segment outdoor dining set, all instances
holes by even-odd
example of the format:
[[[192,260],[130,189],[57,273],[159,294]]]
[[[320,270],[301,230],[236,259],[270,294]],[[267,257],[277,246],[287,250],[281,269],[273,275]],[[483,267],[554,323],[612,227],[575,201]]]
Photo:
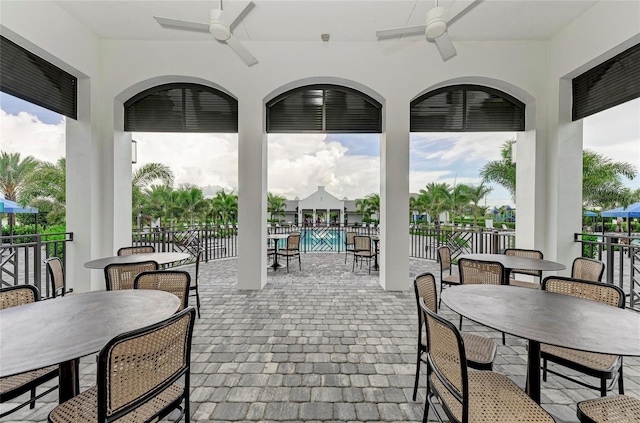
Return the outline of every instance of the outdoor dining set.
[[[414,401],[419,385],[421,362],[427,365],[427,390],[423,421],[426,423],[430,408],[438,415],[435,403],[439,403],[450,421],[507,422],[552,422],[556,420],[539,406],[541,399],[541,379],[546,383],[548,372],[600,392],[601,398],[577,403],[577,414],[581,422],[640,422],[640,399],[624,395],[623,356],[640,356],[640,315],[625,309],[625,294],[619,287],[601,282],[605,264],[586,258],[575,258],[570,277],[550,276],[542,279],[542,271],[564,270],[565,266],[560,263],[544,260],[540,250],[508,249],[502,254],[468,254],[457,257],[458,272],[453,272],[450,247],[442,246],[438,250],[440,265],[440,295],[436,294],[436,278],[429,272],[417,275],[414,280],[419,324],[418,345],[414,391]],[[505,344],[505,333],[527,340],[527,370],[525,392],[507,377],[491,371],[497,350],[494,341],[479,335],[461,332],[463,317],[501,332]],[[599,385],[589,385],[564,372],[548,369],[548,361],[599,379]],[[442,302],[461,316],[459,326],[439,316],[437,311]],[[617,386],[618,396],[607,396],[607,392]],[[524,280],[515,279],[515,275],[524,275]]]

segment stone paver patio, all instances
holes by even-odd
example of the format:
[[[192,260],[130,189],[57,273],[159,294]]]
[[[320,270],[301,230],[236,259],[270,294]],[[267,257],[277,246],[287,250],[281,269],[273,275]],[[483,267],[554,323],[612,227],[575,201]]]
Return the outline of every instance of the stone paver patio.
[[[364,268],[351,273],[351,261],[344,265],[344,255],[320,253],[302,255],[302,272],[293,264],[288,275],[285,269],[268,272],[268,283],[262,291],[237,291],[235,285],[237,260],[233,259],[213,261],[202,265],[201,293],[203,318],[196,320],[192,351],[191,408],[192,422],[249,421],[327,421],[344,422],[405,421],[418,422],[422,420],[424,378],[416,401],[412,400],[416,354],[417,321],[415,299],[412,289],[405,292],[386,292],[379,286],[377,271],[369,275]],[[542,401],[545,408],[563,421],[576,422],[575,402],[599,396],[597,392],[550,375],[548,382],[542,384]],[[507,335],[507,346],[502,346],[500,333],[465,320],[462,329],[492,337],[499,345],[494,370],[507,375],[522,387],[526,371],[526,346],[523,340]],[[56,404],[57,391],[38,401],[35,410],[24,409],[7,417],[3,421],[41,422]],[[627,394],[640,398],[640,359],[624,358],[625,388]],[[81,360],[81,390],[93,385],[95,378],[95,356]],[[411,276],[427,270],[439,275],[437,262],[411,259]],[[440,313],[457,322],[457,315],[444,306]]]

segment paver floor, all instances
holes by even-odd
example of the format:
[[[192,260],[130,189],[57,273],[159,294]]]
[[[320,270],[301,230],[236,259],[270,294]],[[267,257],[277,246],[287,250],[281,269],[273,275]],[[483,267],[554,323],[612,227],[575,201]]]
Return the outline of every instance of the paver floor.
[[[345,266],[344,255],[318,253],[302,255],[302,272],[293,262],[289,270],[268,271],[268,282],[262,291],[239,291],[235,287],[237,261],[233,259],[213,261],[202,265],[201,289],[202,317],[196,321],[192,346],[191,415],[194,422],[259,421],[333,421],[338,422],[421,421],[423,410],[424,375],[416,401],[412,400],[416,354],[417,323],[415,299],[408,276],[406,292],[386,292],[379,285],[378,272],[368,273],[365,268],[351,272],[351,260]],[[551,375],[542,390],[543,407],[566,422],[576,422],[575,402],[599,396],[596,392]],[[465,320],[462,329],[492,337],[499,346],[494,370],[507,375],[522,387],[526,371],[526,343],[522,340],[507,335],[507,345],[502,346],[500,333]],[[34,410],[20,410],[2,421],[44,422],[48,413],[56,404],[57,391],[40,400]],[[625,358],[625,393],[640,398],[640,359]],[[95,379],[95,356],[81,360],[82,389],[92,386]],[[410,260],[411,277],[426,270],[439,275],[437,263],[425,260]],[[457,315],[443,306],[441,314],[457,323]]]

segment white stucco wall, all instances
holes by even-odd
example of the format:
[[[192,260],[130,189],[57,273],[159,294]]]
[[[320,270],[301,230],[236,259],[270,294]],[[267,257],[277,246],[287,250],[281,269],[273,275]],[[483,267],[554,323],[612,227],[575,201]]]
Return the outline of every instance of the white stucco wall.
[[[381,139],[381,267],[381,285],[388,289],[408,289],[408,201],[409,101],[424,91],[445,81],[470,82],[486,79],[527,103],[527,131],[518,137],[518,156],[529,155],[533,163],[518,168],[518,180],[528,182],[518,197],[519,220],[527,223],[518,231],[519,245],[545,250],[545,257],[567,262],[568,256],[576,256],[571,233],[580,226],[575,181],[580,162],[581,127],[565,120],[570,103],[559,79],[639,36],[640,2],[605,2],[597,5],[549,41],[477,42],[456,42],[458,56],[444,63],[433,45],[423,42],[364,42],[342,43],[300,42],[251,42],[246,44],[261,63],[248,69],[228,47],[213,41],[191,42],[100,40],[50,1],[36,15],[30,2],[0,2],[0,29],[34,45],[86,79],[81,84],[79,122],[68,124],[69,210],[69,229],[74,231],[76,240],[69,257],[79,280],[89,274],[79,266],[85,258],[114,253],[117,247],[130,242],[130,137],[122,131],[121,103],[138,88],[154,81],[202,80],[225,90],[240,101],[239,136],[239,222],[241,226],[239,245],[239,288],[261,288],[266,282],[265,248],[266,242],[266,137],[264,133],[264,102],[298,82],[341,82],[375,96],[384,104],[384,132]],[[394,43],[402,48],[389,48]]]

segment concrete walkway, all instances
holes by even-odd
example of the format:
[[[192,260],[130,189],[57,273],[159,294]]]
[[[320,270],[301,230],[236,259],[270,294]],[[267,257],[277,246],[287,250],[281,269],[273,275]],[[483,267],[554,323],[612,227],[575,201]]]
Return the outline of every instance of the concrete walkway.
[[[412,400],[416,353],[417,323],[415,298],[412,290],[404,292],[386,292],[380,288],[376,271],[369,275],[365,269],[351,273],[351,261],[344,265],[344,255],[316,253],[302,255],[302,272],[292,263],[290,270],[268,271],[268,283],[262,291],[237,291],[235,285],[237,260],[231,259],[203,263],[201,284],[202,318],[197,320],[193,338],[191,408],[192,422],[225,421],[329,421],[344,422],[405,421],[418,422],[422,420],[424,379],[417,400]],[[597,392],[550,375],[549,381],[543,384],[542,401],[545,408],[563,421],[576,422],[575,405],[577,401],[598,396]],[[462,329],[492,337],[499,346],[494,370],[507,375],[522,387],[526,371],[526,346],[523,340],[507,335],[507,346],[501,346],[501,334],[465,320]],[[3,421],[43,422],[57,401],[57,391],[38,402],[35,410],[23,409]],[[625,358],[625,393],[640,398],[640,359]],[[82,390],[94,384],[96,367],[94,356],[82,360]],[[411,276],[427,270],[439,275],[437,263],[425,260],[410,260]],[[443,306],[441,314],[456,322],[458,316]]]

